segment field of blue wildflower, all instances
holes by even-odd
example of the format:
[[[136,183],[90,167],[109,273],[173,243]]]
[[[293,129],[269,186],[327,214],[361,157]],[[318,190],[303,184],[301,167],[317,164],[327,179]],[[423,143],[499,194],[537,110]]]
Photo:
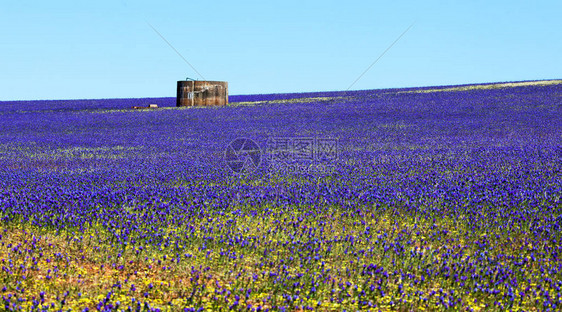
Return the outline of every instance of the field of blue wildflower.
[[[0,308],[5,311],[467,311],[561,311],[562,301],[562,84],[478,88],[422,88],[340,92],[231,96],[229,107],[175,108],[175,98],[0,102]],[[336,140],[337,154],[323,170],[278,170],[275,159],[264,157],[270,139]],[[236,138],[250,138],[265,152],[255,171],[233,172],[224,158],[226,147]],[[131,106],[158,103],[160,110],[131,110]]]

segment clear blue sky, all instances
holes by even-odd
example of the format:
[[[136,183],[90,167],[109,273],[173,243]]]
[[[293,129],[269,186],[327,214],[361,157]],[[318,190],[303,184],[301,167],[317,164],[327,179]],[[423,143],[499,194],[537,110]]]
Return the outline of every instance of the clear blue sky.
[[[207,80],[228,80],[231,95],[240,94],[344,90],[412,23],[416,23],[402,38],[352,89],[365,89],[562,78],[562,1],[380,1],[331,0],[237,1],[47,1],[3,0],[0,10],[0,100],[154,97],[175,97],[176,81],[198,76],[146,23],[152,24]]]

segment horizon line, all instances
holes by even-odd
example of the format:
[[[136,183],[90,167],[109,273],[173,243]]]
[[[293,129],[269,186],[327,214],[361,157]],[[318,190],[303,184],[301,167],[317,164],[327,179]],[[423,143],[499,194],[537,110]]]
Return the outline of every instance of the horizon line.
[[[343,90],[329,90],[313,91],[291,92],[258,93],[240,94],[228,95],[230,96],[270,95],[293,94],[323,93],[352,92],[387,90],[400,90],[423,89],[441,89],[457,87],[479,86],[521,83],[544,82],[548,82],[559,81],[562,85],[562,78],[553,78],[551,79],[523,80],[485,82],[445,85],[428,85],[420,86],[400,87],[378,88],[371,89]],[[154,99],[177,98],[173,96],[152,96],[150,97],[119,97],[97,98],[87,98],[65,99],[56,99],[10,100],[0,100],[0,103],[17,102],[28,102],[51,101],[73,101],[96,100],[115,100],[138,99]]]

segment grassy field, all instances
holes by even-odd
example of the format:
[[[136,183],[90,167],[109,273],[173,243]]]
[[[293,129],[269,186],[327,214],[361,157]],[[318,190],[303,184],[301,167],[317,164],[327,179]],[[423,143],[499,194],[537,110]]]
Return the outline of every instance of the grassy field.
[[[274,95],[233,96],[233,105],[219,108],[173,109],[174,99],[157,99],[163,109],[139,111],[126,108],[140,99],[69,102],[0,103],[0,112],[5,126],[0,135],[0,282],[3,310],[12,311],[394,311],[555,311],[560,309],[562,280],[562,146],[562,84],[551,81],[477,86]],[[241,137],[250,139],[260,147],[260,164],[235,173],[224,155],[228,144]],[[337,141],[337,153],[329,159],[318,158],[321,140]],[[292,143],[285,159],[272,152],[272,140]],[[315,152],[311,161],[299,157],[308,151]],[[303,170],[320,164],[329,171]],[[280,170],[298,162],[297,171]]]

